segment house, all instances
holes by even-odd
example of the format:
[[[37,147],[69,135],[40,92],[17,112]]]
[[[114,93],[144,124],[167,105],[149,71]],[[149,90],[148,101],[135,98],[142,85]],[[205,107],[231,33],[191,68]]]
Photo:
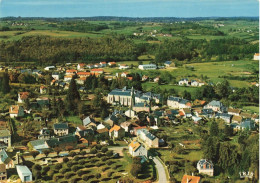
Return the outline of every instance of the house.
[[[239,109],[228,108],[228,114],[232,115],[239,116],[241,112],[241,110]]]
[[[159,147],[159,139],[155,136],[145,129],[141,129],[143,130],[139,130],[137,133],[138,138],[146,145],[149,147]]]
[[[118,125],[114,125],[109,131],[109,134],[110,138],[121,138],[125,137],[125,130],[119,126]]]
[[[14,168],[14,162],[7,154],[5,150],[6,149],[2,149],[0,152],[0,164],[4,164],[6,169],[13,168]]]
[[[91,73],[95,73],[102,74],[104,73],[104,70],[102,69],[91,69]]]
[[[24,115],[24,108],[22,106],[16,105],[12,105],[9,109],[10,118],[21,117],[25,116]]]
[[[231,119],[232,115],[225,113],[218,113],[214,115],[216,116],[214,117],[219,118],[223,120],[227,123],[229,123],[227,124],[231,123]]]
[[[50,105],[49,104],[49,98],[45,97],[40,97],[36,99],[36,101],[38,105],[38,106],[43,107]]]
[[[78,72],[77,75],[78,76],[81,78],[85,78],[91,76],[91,73],[89,72]]]
[[[126,77],[130,74],[127,72],[123,72],[122,74],[121,72],[121,77]]]
[[[6,182],[7,180],[7,173],[6,168],[4,164],[0,164],[0,182]]]
[[[0,121],[0,130],[4,130],[8,129],[8,125],[7,121],[1,120]]]
[[[105,139],[109,137],[109,130],[106,128],[102,129],[96,130],[97,134],[97,138],[98,137],[101,139]]]
[[[52,138],[48,140],[45,141],[47,142],[45,142],[49,148],[53,148],[58,147],[65,148],[67,146],[71,146],[76,147],[77,145],[78,140],[77,139],[75,136],[76,135],[68,135],[64,136],[60,136],[55,138]]]
[[[170,66],[172,63],[172,61],[165,61],[164,63],[165,67],[170,67]]]
[[[80,138],[84,137],[88,135],[94,136],[92,135],[94,135],[94,131],[91,129],[84,127],[86,126],[81,125],[79,126],[77,126],[75,133],[75,135],[79,137]]]
[[[89,64],[88,63],[87,68],[91,69],[95,67],[94,66],[93,64]]]
[[[254,56],[253,60],[259,60],[259,53],[255,53]]]
[[[128,89],[125,87],[122,89],[115,89],[110,92],[107,97],[107,103],[111,104],[115,104],[118,103],[124,106],[131,106],[134,102],[134,92],[135,92],[133,88],[132,89]]]
[[[179,102],[179,109],[187,108],[191,108],[192,104],[187,100],[185,99],[181,99]]]
[[[192,117],[192,114],[190,108],[184,108],[179,111],[182,111],[186,118],[187,117]]]
[[[206,103],[206,101],[202,100],[195,99],[193,102],[193,107],[203,107]]]
[[[47,92],[47,87],[46,87],[42,85],[40,88],[40,94],[46,94]]]
[[[144,111],[149,112],[150,112],[150,105],[146,103],[148,102],[140,102],[142,103],[138,103],[134,104],[133,109],[133,111],[138,112]]]
[[[129,66],[126,64],[119,64],[119,68],[120,70],[129,69]]]
[[[146,81],[149,77],[145,75],[142,76],[142,81]]]
[[[50,70],[54,70],[55,68],[55,66],[48,66],[44,68],[44,70],[49,71]]]
[[[65,83],[66,82],[70,82],[72,80],[73,76],[74,75],[65,75],[64,78]]]
[[[84,85],[85,81],[86,81],[86,77],[81,77],[83,78],[79,78],[75,79],[76,83],[79,85]]]
[[[167,100],[167,106],[171,107],[169,108],[178,109],[187,108],[191,108],[192,105],[188,100],[180,98],[181,97],[177,97],[169,96]]]
[[[77,66],[77,70],[84,70],[85,66],[85,64],[83,63],[79,63]]]
[[[212,118],[214,114],[214,111],[211,109],[202,109],[200,114],[199,115],[199,116],[208,118]]]
[[[69,69],[71,70],[66,70],[65,76],[66,74],[66,76],[71,75],[75,75],[77,72],[77,70],[73,69]]]
[[[41,154],[43,150],[48,149],[49,149],[49,148],[48,144],[47,144],[45,139],[37,139],[39,140],[35,140],[28,142],[27,147],[28,145],[29,150],[32,150],[39,151]]]
[[[42,128],[40,131],[40,135],[38,135],[38,139],[50,139],[51,137],[51,131],[50,130],[46,128]]]
[[[186,79],[181,79],[178,83],[178,85],[182,86],[186,85],[187,86],[191,85],[190,84],[189,80],[185,78]]]
[[[192,115],[192,119],[195,124],[199,124],[202,120],[202,118],[201,117],[193,116]]]
[[[204,174],[208,174],[206,175],[213,176],[214,174],[214,169],[212,161],[206,159],[203,159],[199,160],[197,164],[197,168],[199,172],[199,173]]]
[[[154,64],[147,64],[143,65],[139,65],[138,68],[141,70],[153,70],[157,69],[157,66]]]
[[[245,112],[241,112],[240,115],[243,119],[251,118],[253,116],[250,114]]]
[[[105,62],[100,62],[101,67],[106,67],[107,65],[107,63]]]
[[[200,183],[200,178],[201,177],[197,176],[184,175],[182,179],[181,183]]]
[[[237,116],[235,114],[232,118],[232,123],[235,123],[240,124],[241,123],[243,118],[241,116]]]
[[[256,122],[254,123],[259,123],[259,115],[257,114],[253,114],[251,117],[252,120]]]
[[[96,126],[95,127],[97,126],[96,120],[95,122],[95,119],[94,119],[89,116],[83,119],[83,125],[86,127]]]
[[[58,136],[63,136],[68,135],[69,130],[68,123],[57,123],[53,125],[54,130],[54,134]]]
[[[221,112],[225,111],[225,106],[219,101],[214,100],[212,101],[205,106],[204,105],[204,109],[211,109],[216,112]]]
[[[115,67],[116,66],[116,62],[110,62],[107,64],[111,67]]]
[[[247,129],[250,130],[254,130],[255,128],[255,122],[249,118],[248,119],[244,119],[240,124],[236,126],[236,130],[243,130]]]
[[[16,169],[19,176],[22,182],[32,182],[32,173],[27,166],[21,165],[16,165]]]
[[[27,100],[29,96],[29,92],[19,92],[18,95],[18,103],[24,103],[25,101],[26,100]]]
[[[11,146],[11,134],[9,130],[5,129],[6,130],[0,130],[0,141],[1,145],[0,146],[5,147],[6,147],[10,148]]]
[[[158,83],[160,79],[159,75],[158,77],[156,77],[152,80],[156,83]]]
[[[135,123],[134,123],[127,121],[122,123],[121,122],[120,127],[121,127],[126,131],[124,132],[129,132],[133,130],[133,127],[137,127],[140,126]]]
[[[143,156],[147,157],[148,152],[144,146],[136,140],[134,140],[129,144],[128,148],[129,146],[129,153],[134,157],[139,156]]]
[[[56,80],[59,80],[60,78],[60,74],[57,72],[53,72],[52,74],[52,78]]]

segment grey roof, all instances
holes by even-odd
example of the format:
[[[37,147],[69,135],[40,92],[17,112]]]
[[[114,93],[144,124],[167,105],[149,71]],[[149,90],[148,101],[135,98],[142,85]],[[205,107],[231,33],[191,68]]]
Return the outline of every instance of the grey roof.
[[[223,106],[221,102],[219,101],[214,100],[212,101],[207,105],[211,106],[222,107]]]
[[[202,112],[200,113],[205,114],[212,114],[213,112],[213,110],[211,109],[202,109]]]
[[[149,105],[145,103],[137,103],[133,106],[136,107],[149,107]]]
[[[124,88],[122,89],[115,89],[110,92],[109,95],[113,95],[126,96],[131,96],[131,89],[128,89]]]
[[[47,144],[51,147],[52,147],[52,148],[62,144],[73,143],[75,143],[76,145],[77,139],[75,136],[76,135],[68,135],[66,136],[61,136],[57,138],[53,138],[46,141]]]
[[[40,140],[42,139],[38,140],[30,141],[30,143],[33,147],[34,149],[38,150],[50,148],[45,144],[45,140]]]
[[[171,61],[165,61],[164,65],[165,64],[171,64],[173,62]]]
[[[246,120],[243,120],[239,126],[243,128],[247,128],[250,129],[250,130],[255,128],[255,124],[253,120],[249,119],[244,119]]]
[[[179,102],[181,99],[180,97],[176,97],[170,96],[168,99],[168,100],[175,101]]]
[[[58,123],[54,124],[54,129],[68,129],[68,124],[66,123]]]
[[[114,122],[117,122],[119,120],[116,116],[112,114],[113,115],[109,115],[105,120],[106,121],[110,120]]]
[[[8,157],[9,157],[6,152],[4,148],[0,153],[0,158],[2,162],[5,162]]]
[[[20,171],[22,174],[23,175],[31,175],[32,174],[28,167],[23,165],[16,165],[16,169]]]
[[[9,130],[0,130],[0,137],[6,137],[11,135]]]
[[[182,99],[178,102],[181,104],[185,104],[189,102],[189,100],[183,99]]]
[[[232,115],[225,113],[218,113],[214,116],[222,118],[229,118],[229,120],[232,116]]]
[[[86,126],[92,122],[95,123],[97,122],[92,118],[88,116],[89,117],[86,117],[83,121],[83,125]]]
[[[150,132],[143,130],[145,131],[143,131],[147,138],[151,139],[149,140],[154,140],[156,137],[152,134]]]

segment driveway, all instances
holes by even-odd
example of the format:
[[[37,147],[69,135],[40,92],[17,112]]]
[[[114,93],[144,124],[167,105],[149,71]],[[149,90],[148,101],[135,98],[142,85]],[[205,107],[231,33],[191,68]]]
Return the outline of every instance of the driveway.
[[[167,183],[167,181],[168,183],[166,174],[163,164],[156,158],[158,157],[154,157],[153,160],[155,164],[156,170],[157,168],[158,177],[159,177],[158,179],[158,183]]]

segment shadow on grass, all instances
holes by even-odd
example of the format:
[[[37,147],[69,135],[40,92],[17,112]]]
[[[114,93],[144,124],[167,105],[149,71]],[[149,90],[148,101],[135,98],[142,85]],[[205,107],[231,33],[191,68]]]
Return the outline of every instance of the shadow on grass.
[[[111,180],[111,178],[104,178],[100,181],[102,181],[106,182]]]

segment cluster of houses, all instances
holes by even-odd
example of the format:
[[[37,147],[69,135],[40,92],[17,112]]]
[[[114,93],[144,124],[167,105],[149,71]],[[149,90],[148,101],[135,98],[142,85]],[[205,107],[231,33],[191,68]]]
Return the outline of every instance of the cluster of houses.
[[[186,78],[182,79],[178,82],[179,87],[180,86],[187,86],[200,87],[206,84],[204,83],[206,82],[202,82],[198,80],[190,80]]]

